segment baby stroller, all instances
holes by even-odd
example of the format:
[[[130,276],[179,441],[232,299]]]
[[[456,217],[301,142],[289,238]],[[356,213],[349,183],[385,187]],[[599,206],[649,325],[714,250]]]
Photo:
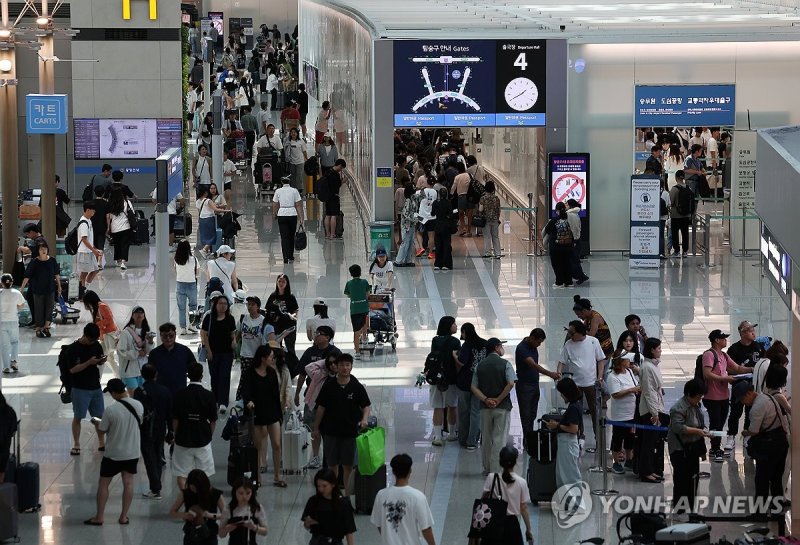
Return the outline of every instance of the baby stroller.
[[[371,356],[377,347],[390,344],[392,348],[392,351],[396,351],[397,331],[395,318],[394,289],[379,292],[368,295],[369,313],[369,325],[364,339],[361,344],[361,350],[367,350]]]

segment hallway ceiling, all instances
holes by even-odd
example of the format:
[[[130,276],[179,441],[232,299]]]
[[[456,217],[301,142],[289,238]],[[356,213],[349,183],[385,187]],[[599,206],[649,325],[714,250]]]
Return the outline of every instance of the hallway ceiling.
[[[699,41],[720,40],[787,40],[800,38],[800,0],[635,0],[533,0],[527,1],[433,0],[334,0],[327,2],[356,12],[373,25],[378,36],[392,38],[432,37],[467,38],[517,37],[521,38],[544,37],[565,37],[574,42],[643,41],[658,39],[668,41],[686,41],[687,36]]]

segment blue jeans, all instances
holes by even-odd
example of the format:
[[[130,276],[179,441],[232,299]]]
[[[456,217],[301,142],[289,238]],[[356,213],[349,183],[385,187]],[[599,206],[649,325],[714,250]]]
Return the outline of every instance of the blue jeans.
[[[481,430],[480,425],[480,400],[470,392],[459,390],[458,395],[458,434],[460,446],[477,446]]]
[[[414,230],[413,225],[412,227],[403,232],[402,233],[402,241],[397,253],[395,261],[397,263],[406,263],[413,262],[414,257],[413,254]]]
[[[229,404],[229,399],[232,365],[234,356],[233,352],[221,353],[213,352],[213,359],[208,362],[210,377],[211,389],[216,399],[217,405],[223,405],[227,407]]]
[[[0,361],[3,369],[10,369],[10,362],[16,362],[18,356],[19,334],[19,322],[4,321],[0,323]]]
[[[179,324],[181,328],[185,328],[187,323],[187,303],[190,311],[196,310],[197,304],[197,282],[176,282],[176,297],[179,314]]]

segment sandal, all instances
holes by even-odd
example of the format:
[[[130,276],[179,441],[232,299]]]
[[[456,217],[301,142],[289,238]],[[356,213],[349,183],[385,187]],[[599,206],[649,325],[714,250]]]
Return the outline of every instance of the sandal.
[[[274,486],[280,488],[287,488],[287,486],[288,486],[286,482],[282,480],[277,480],[273,482],[273,484]]]
[[[18,372],[19,370],[17,364],[14,362],[11,363],[11,368],[13,371],[14,372]]]
[[[81,450],[80,447],[73,447],[72,449],[71,447],[70,454],[72,456],[78,456],[81,454]]]
[[[44,338],[45,336],[42,331],[37,329],[35,333],[36,337],[39,338]]]
[[[130,523],[130,519],[128,518],[127,517],[124,521],[121,519],[118,520],[118,523],[121,525],[127,525]]]
[[[98,521],[96,521],[96,520],[92,518],[84,521],[84,525],[97,526],[102,526],[104,522]]]
[[[50,328],[45,328],[42,333],[43,333],[44,337],[50,338],[51,337],[51,333],[49,329]]]

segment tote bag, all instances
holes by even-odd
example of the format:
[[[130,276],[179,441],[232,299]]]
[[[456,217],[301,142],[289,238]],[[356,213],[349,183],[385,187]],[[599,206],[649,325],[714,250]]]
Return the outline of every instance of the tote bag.
[[[500,475],[495,473],[491,488],[487,498],[480,498],[475,500],[473,505],[471,522],[468,537],[473,538],[487,539],[493,541],[500,540],[504,537],[505,520],[507,511],[508,503],[502,499],[502,489],[499,481]]]

